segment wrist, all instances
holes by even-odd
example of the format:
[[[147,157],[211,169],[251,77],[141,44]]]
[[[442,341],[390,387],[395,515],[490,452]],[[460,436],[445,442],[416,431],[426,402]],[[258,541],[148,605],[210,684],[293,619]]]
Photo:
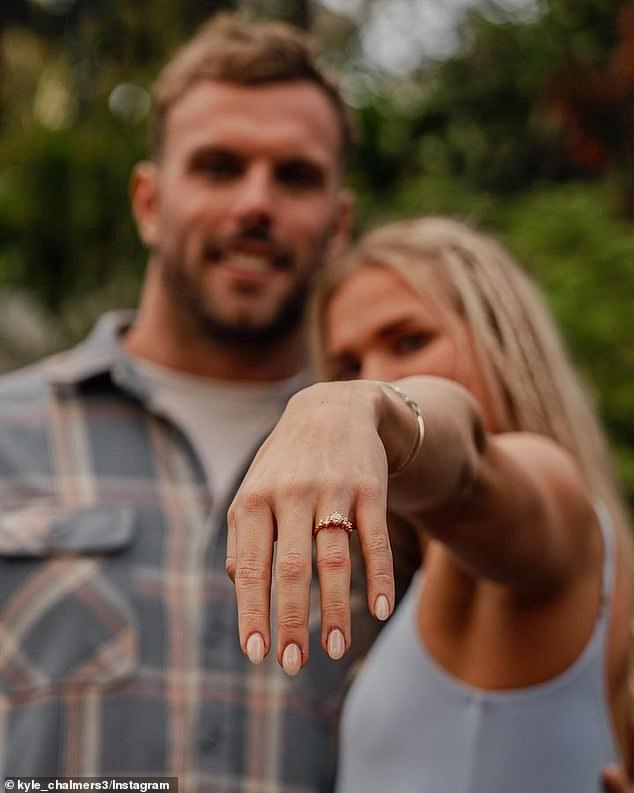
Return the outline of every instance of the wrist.
[[[287,404],[287,409],[304,411],[327,405],[332,410],[343,411],[357,417],[364,417],[369,418],[377,429],[380,423],[384,396],[380,382],[371,380],[351,380],[349,381],[324,381],[313,384],[295,393],[289,400]]]
[[[390,383],[380,383],[383,397],[383,409],[381,413],[378,430],[384,445],[388,461],[389,477],[393,478],[405,472],[416,459],[423,444],[425,433],[425,425],[421,410],[417,402],[399,387]]]

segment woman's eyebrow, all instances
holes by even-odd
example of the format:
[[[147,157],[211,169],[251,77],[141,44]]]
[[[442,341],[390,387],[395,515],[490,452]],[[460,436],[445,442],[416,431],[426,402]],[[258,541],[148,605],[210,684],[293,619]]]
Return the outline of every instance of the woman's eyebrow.
[[[380,328],[376,335],[382,339],[389,338],[402,332],[414,330],[425,332],[431,330],[431,323],[423,318],[416,316],[407,316],[394,321]]]

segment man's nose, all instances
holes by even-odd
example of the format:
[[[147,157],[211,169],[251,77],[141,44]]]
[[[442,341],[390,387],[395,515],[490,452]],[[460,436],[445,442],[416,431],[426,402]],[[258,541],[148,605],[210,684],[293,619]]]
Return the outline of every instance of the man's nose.
[[[242,228],[271,226],[274,216],[274,188],[272,176],[269,168],[262,164],[252,166],[245,174],[239,186],[233,208],[237,224]]]

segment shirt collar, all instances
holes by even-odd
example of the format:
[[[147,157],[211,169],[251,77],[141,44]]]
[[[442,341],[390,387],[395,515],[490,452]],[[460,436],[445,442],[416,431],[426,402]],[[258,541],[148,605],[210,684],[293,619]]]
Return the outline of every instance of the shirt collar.
[[[149,395],[142,379],[139,375],[121,343],[122,334],[133,324],[135,316],[133,311],[120,310],[106,313],[102,316],[86,339],[74,348],[48,359],[47,366],[50,381],[54,388],[62,392],[72,392],[79,386],[95,378],[109,374],[114,384],[132,393],[143,401],[147,401]]]
[[[85,340],[72,349],[51,357],[46,363],[49,379],[53,387],[61,393],[74,393],[79,386],[98,377],[109,376],[114,385],[135,396],[149,408],[153,408],[154,396],[148,386],[147,381],[133,359],[126,352],[121,342],[121,338],[134,322],[136,314],[133,310],[118,310],[105,313],[98,321],[92,331]],[[311,382],[307,372],[303,372],[288,381],[288,397]]]

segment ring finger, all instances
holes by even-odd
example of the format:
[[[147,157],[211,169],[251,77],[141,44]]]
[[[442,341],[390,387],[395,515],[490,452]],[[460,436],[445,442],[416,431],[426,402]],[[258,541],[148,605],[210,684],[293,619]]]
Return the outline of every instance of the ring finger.
[[[325,510],[317,512],[315,524],[316,560],[320,589],[321,621],[321,643],[323,648],[331,658],[337,660],[343,656],[351,644],[350,589],[351,562],[349,534],[353,527],[349,508],[330,512]]]

